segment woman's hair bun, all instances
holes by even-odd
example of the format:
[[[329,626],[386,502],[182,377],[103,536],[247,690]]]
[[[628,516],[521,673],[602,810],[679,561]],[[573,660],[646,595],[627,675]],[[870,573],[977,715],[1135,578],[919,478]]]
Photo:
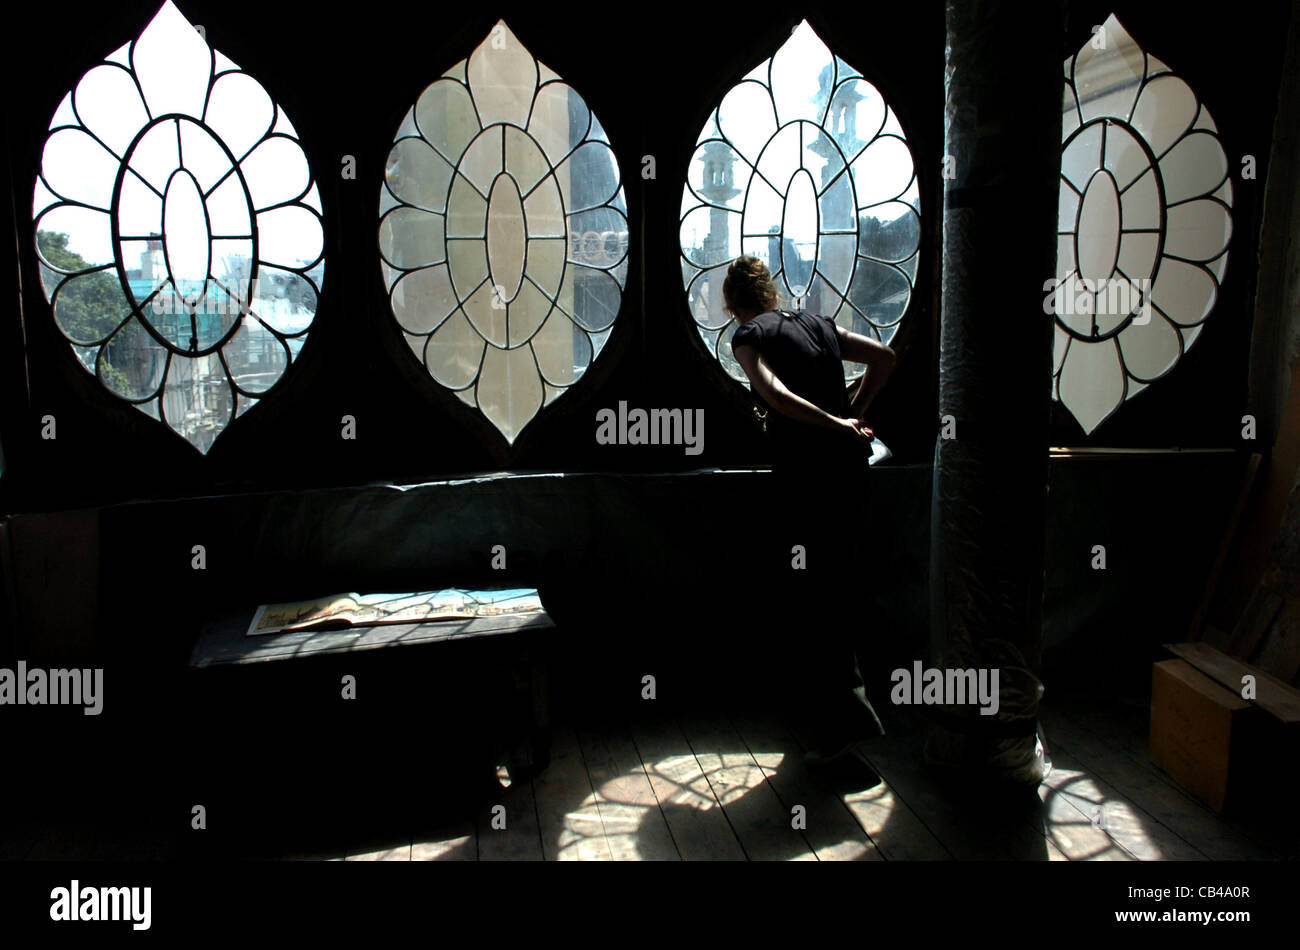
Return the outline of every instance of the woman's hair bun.
[[[726,305],[732,311],[740,310],[752,313],[760,313],[771,309],[777,305],[780,299],[766,264],[756,257],[744,256],[735,259],[729,266],[723,285],[723,294]]]

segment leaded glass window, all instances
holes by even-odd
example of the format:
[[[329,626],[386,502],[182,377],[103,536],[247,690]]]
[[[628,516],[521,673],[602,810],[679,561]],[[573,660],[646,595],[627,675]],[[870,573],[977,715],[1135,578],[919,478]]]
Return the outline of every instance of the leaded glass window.
[[[734,379],[747,381],[730,348],[736,322],[723,310],[722,285],[729,262],[743,253],[765,260],[787,305],[822,313],[850,330],[889,342],[906,311],[917,272],[920,237],[919,196],[913,158],[896,116],[875,87],[831,51],[805,21],[800,23],[776,53],[749,73],[724,96],[699,135],[683,193],[680,236],[682,276],[691,313],[706,344]],[[864,367],[846,362],[846,380],[860,377]]]
[[[501,21],[472,53],[424,90],[396,133],[380,195],[379,247],[391,308],[409,346],[437,382],[483,413],[511,444],[538,411],[576,382],[600,352],[618,315],[627,274],[628,224],[619,167],[603,128],[577,91],[533,56]]]
[[[33,211],[43,287],[58,326],[84,367],[111,392],[169,426],[204,454],[230,422],[255,404],[281,377],[300,350],[315,314],[324,270],[320,198],[293,125],[257,81],[210,45],[168,0],[137,39],[115,51],[86,74],[60,104],[52,120],[34,190]]]
[[[1055,315],[1054,393],[1088,434],[1150,383],[1170,372],[1198,336],[1215,303],[1226,268],[1233,194],[1225,154],[1213,119],[1188,84],[1157,59],[1142,51],[1113,14],[1075,56],[1065,61],[1057,279],[1044,304]]]

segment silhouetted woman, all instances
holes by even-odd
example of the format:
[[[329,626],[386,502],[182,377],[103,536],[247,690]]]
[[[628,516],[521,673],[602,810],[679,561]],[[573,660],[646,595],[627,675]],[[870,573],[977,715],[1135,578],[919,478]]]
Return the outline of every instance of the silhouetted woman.
[[[741,257],[731,263],[723,287],[724,307],[739,322],[732,341],[733,353],[750,381],[754,396],[766,411],[765,428],[771,444],[776,495],[769,509],[778,543],[770,594],[781,598],[796,593],[788,641],[779,646],[783,655],[803,658],[804,696],[816,724],[808,764],[823,764],[854,750],[855,742],[883,734],[883,729],[864,692],[852,644],[864,633],[867,575],[861,541],[871,533],[864,485],[873,432],[862,423],[864,413],[894,367],[895,352],[876,340],[850,332],[822,315],[779,309],[780,299],[766,265],[755,257]],[[845,388],[844,360],[865,364],[866,371],[851,399]]]

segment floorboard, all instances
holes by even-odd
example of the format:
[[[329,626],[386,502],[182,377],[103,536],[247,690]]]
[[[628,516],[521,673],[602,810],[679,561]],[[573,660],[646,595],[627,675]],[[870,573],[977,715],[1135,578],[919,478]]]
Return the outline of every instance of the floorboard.
[[[732,716],[731,724],[763,772],[787,813],[796,805],[805,807],[805,838],[819,860],[884,860],[883,856],[875,844],[825,778],[816,777],[803,762],[803,749],[781,720],[769,715],[754,716]],[[859,791],[879,783],[858,781]],[[848,777],[846,769],[835,774]]]
[[[680,857],[687,861],[744,861],[746,856],[689,742],[674,718],[653,722],[635,721],[630,726],[632,740]]]
[[[533,782],[542,847],[546,860],[612,860],[613,855],[605,836],[604,828],[578,740],[571,727],[557,723],[553,729],[550,765]]]
[[[541,861],[545,858],[532,779],[511,779],[511,784],[488,796],[475,813],[475,822],[478,861]],[[504,811],[497,811],[498,805]]]
[[[1045,706],[1040,717],[1051,749],[1053,741],[1078,764],[1078,768],[1111,786],[1136,808],[1172,832],[1203,855],[1214,860],[1256,860],[1273,858],[1273,854],[1230,826],[1183,790],[1166,783],[1148,762],[1139,762],[1121,748],[1122,734],[1107,728],[1088,727],[1086,711],[1071,709],[1068,713]]]
[[[612,727],[596,731],[580,730],[578,736],[608,844],[614,860],[680,860],[671,832],[635,747],[623,727]]]
[[[683,718],[682,727],[698,762],[749,860],[817,860],[816,856],[803,831],[793,827],[791,811],[784,806],[745,744],[732,728],[726,716],[714,713],[690,715]]]

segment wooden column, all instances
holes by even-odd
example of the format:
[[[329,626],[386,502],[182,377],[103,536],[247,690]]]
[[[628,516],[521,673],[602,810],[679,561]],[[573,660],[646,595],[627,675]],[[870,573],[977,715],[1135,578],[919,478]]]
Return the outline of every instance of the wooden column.
[[[1050,399],[1052,320],[1043,310],[1044,281],[1054,278],[1061,137],[1063,11],[1060,0],[1023,4],[994,0],[949,0],[946,13],[945,180],[939,382],[939,422],[932,490],[931,579],[932,665],[941,669],[998,670],[998,714],[981,715],[978,703],[929,707],[936,720],[925,743],[927,761],[971,773],[1037,785],[1043,774],[1041,747],[1036,754]]]

